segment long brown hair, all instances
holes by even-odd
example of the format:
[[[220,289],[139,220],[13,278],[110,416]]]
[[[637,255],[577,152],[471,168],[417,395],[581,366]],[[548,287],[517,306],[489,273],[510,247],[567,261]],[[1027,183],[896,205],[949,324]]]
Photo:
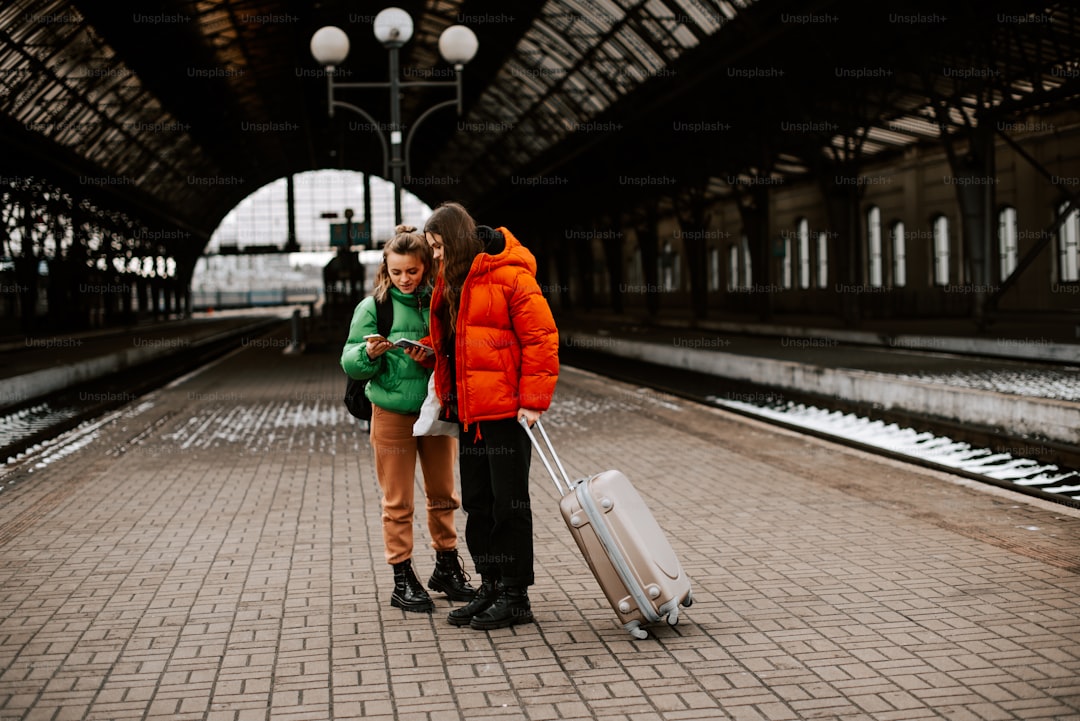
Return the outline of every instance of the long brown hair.
[[[440,235],[442,239],[443,254],[440,271],[444,279],[444,296],[451,332],[456,323],[456,318],[460,303],[461,288],[476,256],[483,250],[483,246],[477,235],[475,222],[462,205],[455,202],[444,202],[436,208],[426,222],[424,229],[424,234],[432,233]]]
[[[424,274],[421,283],[416,292],[421,292],[425,285],[430,285],[433,275],[433,262],[432,251],[423,236],[417,233],[416,226],[398,225],[395,229],[395,236],[385,244],[383,249],[382,260],[376,274],[375,285],[372,293],[378,302],[384,301],[392,284],[387,265],[387,255],[392,252],[397,254],[414,256],[424,264]]]

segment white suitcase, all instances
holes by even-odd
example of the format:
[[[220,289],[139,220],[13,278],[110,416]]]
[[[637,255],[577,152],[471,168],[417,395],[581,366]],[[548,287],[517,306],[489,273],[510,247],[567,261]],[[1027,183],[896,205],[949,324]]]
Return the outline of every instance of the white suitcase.
[[[618,470],[609,470],[575,482],[571,482],[541,423],[535,423],[548,453],[540,446],[531,428],[523,422],[530,439],[561,496],[560,509],[565,521],[594,575],[623,626],[637,639],[647,638],[648,632],[641,626],[664,619],[672,626],[678,623],[680,605],[688,608],[693,601],[690,583],[667,538],[644,501],[626,476]],[[556,475],[547,454],[559,469],[562,479]]]

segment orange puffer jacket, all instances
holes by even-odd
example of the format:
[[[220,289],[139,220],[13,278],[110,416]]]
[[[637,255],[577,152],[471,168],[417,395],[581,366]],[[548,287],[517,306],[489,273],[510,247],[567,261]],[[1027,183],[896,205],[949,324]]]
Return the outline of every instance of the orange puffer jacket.
[[[484,252],[477,255],[464,282],[456,321],[455,358],[459,418],[465,424],[515,417],[519,408],[548,410],[559,373],[558,333],[550,308],[537,283],[535,257],[505,228],[497,228],[505,240],[505,247],[494,255]],[[446,357],[440,352],[446,332],[442,314],[436,311],[444,301],[444,280],[440,274],[433,290],[430,320],[431,344],[437,351],[435,366],[435,387],[445,409],[450,397],[451,372]]]

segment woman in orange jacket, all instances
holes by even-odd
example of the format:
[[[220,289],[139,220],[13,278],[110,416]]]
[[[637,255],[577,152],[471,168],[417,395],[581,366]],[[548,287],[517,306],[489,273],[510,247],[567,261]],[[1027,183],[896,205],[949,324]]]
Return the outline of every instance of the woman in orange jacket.
[[[517,419],[524,418],[531,426],[550,405],[559,372],[558,333],[549,307],[536,281],[536,258],[505,228],[478,227],[461,205],[446,202],[434,210],[423,231],[441,268],[433,290],[430,320],[431,344],[435,349],[435,387],[446,415],[460,422],[459,465],[468,549],[482,582],[473,600],[450,613],[448,620],[452,624],[485,630],[533,622],[527,588],[534,583],[532,521],[529,493],[530,440]]]

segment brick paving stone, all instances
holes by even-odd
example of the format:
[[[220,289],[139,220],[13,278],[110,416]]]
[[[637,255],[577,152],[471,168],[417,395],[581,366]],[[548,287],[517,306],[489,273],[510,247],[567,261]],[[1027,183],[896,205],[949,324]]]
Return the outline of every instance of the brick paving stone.
[[[0,507],[0,719],[381,719],[386,721],[475,719],[655,721],[829,719],[891,721],[1080,718],[1080,512],[953,485],[947,477],[861,454],[567,369],[546,423],[571,474],[617,466],[627,471],[665,528],[694,583],[696,601],[673,630],[661,625],[649,641],[634,641],[619,627],[563,525],[540,463],[533,464],[538,583],[530,591],[537,624],[490,632],[453,628],[444,619],[451,605],[437,593],[434,615],[407,614],[386,604],[393,579],[383,557],[378,492],[366,435],[340,406],[341,373],[334,355],[286,356],[255,346],[178,385],[143,398],[100,428],[93,444],[27,473],[35,458],[0,472],[18,475]],[[417,509],[417,568],[429,573],[433,556],[422,507]],[[1054,538],[1024,530],[1025,525],[1053,529]],[[39,516],[5,536],[31,509]]]
[[[904,709],[890,712],[880,712],[874,716],[875,721],[918,721],[921,719],[936,719],[942,717],[935,709]]]

